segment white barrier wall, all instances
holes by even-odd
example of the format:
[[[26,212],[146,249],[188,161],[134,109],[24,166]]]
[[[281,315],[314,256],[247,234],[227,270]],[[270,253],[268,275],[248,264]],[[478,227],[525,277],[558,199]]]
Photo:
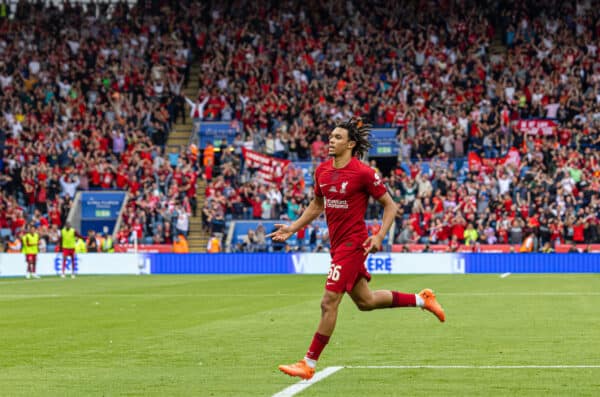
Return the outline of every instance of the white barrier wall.
[[[277,254],[253,254],[249,255],[225,254],[142,254],[124,253],[102,254],[77,254],[75,266],[77,274],[154,274],[291,274],[327,274],[331,265],[331,256],[327,253]],[[465,274],[465,259],[459,254],[422,254],[376,253],[365,258],[365,266],[371,274]],[[26,272],[25,254],[0,254],[0,277],[24,277]],[[47,253],[38,255],[37,273],[41,276],[57,275],[61,272],[62,254]],[[71,272],[71,262],[67,260],[67,272]]]
[[[464,261],[458,256],[454,254],[430,254],[432,253],[418,254],[378,253],[370,255],[366,258],[365,265],[368,271],[373,274],[451,274],[456,273],[460,274],[465,273]],[[327,274],[331,265],[331,258],[329,254],[317,253],[305,253],[301,254],[293,254],[292,257],[295,273],[300,274]]]
[[[111,254],[89,253],[90,254],[76,254],[75,269],[76,274],[86,275],[87,274],[128,274],[149,273],[149,269],[144,268],[149,264],[144,263],[142,255],[128,253],[115,253]],[[0,277],[24,277],[26,273],[25,254],[0,254]],[[60,273],[62,268],[62,255],[51,253],[38,254],[37,263],[37,273],[41,276],[56,275]],[[70,273],[72,264],[70,258],[67,259],[67,272]]]

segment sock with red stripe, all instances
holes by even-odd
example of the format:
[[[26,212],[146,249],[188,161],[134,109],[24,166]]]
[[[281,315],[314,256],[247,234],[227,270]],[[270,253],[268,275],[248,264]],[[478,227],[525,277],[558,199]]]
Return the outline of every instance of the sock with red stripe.
[[[314,336],[308,351],[305,357],[305,360],[309,366],[314,367],[321,353],[329,341],[330,336],[323,335],[317,332]]]
[[[395,307],[413,307],[417,306],[416,295],[414,294],[407,294],[396,291],[392,291],[392,303],[390,307],[394,308]]]

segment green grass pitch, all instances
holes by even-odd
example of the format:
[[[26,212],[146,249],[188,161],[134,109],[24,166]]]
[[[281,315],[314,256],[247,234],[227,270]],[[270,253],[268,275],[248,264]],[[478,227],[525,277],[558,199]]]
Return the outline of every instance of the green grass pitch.
[[[41,280],[0,279],[0,396],[272,396],[299,381],[279,373],[276,365],[301,359],[317,326],[324,276],[289,276],[136,276],[82,277],[72,280],[47,277]],[[511,275],[503,279],[496,275],[427,275],[393,276],[375,275],[371,287],[416,292],[425,287],[434,288],[447,314],[447,323],[441,324],[430,314],[414,308],[359,312],[347,296],[342,302],[337,328],[320,361],[318,371],[331,366],[468,366],[464,368],[345,368],[303,390],[298,396],[596,396],[600,391],[600,275]],[[504,366],[559,366],[555,368],[500,368]]]

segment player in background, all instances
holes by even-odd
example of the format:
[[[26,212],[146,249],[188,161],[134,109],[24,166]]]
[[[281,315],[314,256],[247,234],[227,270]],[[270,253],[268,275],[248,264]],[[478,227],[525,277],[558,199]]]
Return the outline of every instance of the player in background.
[[[360,311],[399,307],[420,307],[433,313],[442,322],[446,320],[444,312],[430,289],[425,289],[416,295],[388,290],[372,291],[368,286],[371,277],[365,266],[366,255],[380,251],[384,238],[395,218],[396,206],[376,171],[364,164],[359,160],[369,149],[370,126],[364,125],[360,119],[352,119],[337,125],[329,135],[329,154],[331,158],[319,165],[315,171],[314,186],[315,197],[300,217],[290,225],[277,224],[274,232],[268,235],[275,241],[282,242],[313,221],[324,211],[330,235],[332,261],[321,302],[321,316],[319,324],[305,357],[297,363],[289,365],[280,365],[279,369],[288,375],[309,379],[314,375],[317,360],[330,339],[336,324],[338,308],[344,293],[348,293]],[[384,209],[381,229],[374,235],[368,236],[364,219],[369,196],[376,198]]]
[[[31,277],[40,279],[40,276],[36,274],[37,255],[39,252],[39,235],[36,230],[33,224],[27,224],[27,233],[23,237],[23,246],[22,251],[25,255],[27,267],[26,279],[30,279]]]
[[[61,239],[62,261],[62,268],[61,277],[65,279],[66,263],[67,257],[71,257],[71,278],[75,278],[75,256],[76,238],[84,238],[71,226],[70,222],[66,221],[64,227],[60,230],[61,235]]]

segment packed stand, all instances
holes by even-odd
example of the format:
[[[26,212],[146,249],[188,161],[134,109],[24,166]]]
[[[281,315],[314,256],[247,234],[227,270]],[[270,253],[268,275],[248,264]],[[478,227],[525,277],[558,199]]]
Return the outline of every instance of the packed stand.
[[[0,120],[0,184],[2,188],[0,203],[2,237],[10,240],[22,232],[24,222],[34,222],[46,242],[50,243],[51,226],[60,228],[66,218],[76,190],[119,189],[129,191],[129,205],[124,227],[120,232],[120,242],[131,241],[134,233],[142,241],[170,242],[172,228],[186,234],[186,218],[193,212],[197,169],[193,151],[166,153],[165,146],[170,128],[179,116],[185,118],[185,105],[181,90],[188,78],[195,40],[193,32],[202,10],[200,6],[184,2],[158,7],[142,2],[130,8],[124,3],[62,4],[61,9],[42,3],[18,2],[13,18],[0,18],[0,105],[3,114]]]
[[[408,2],[400,8],[387,1],[364,5],[353,2],[305,2],[276,7],[248,4],[243,14],[214,7],[211,13],[212,23],[201,36],[203,71],[199,78],[204,88],[195,103],[204,120],[240,120],[244,129],[230,148],[220,147],[219,156],[204,156],[203,171],[210,183],[203,215],[206,228],[222,231],[226,219],[293,219],[310,201],[312,192],[286,173],[274,184],[264,184],[252,177],[253,170],[243,166],[242,147],[291,160],[311,160],[316,164],[327,157],[326,135],[337,120],[360,115],[377,127],[396,127],[399,152],[397,165],[386,178],[399,208],[395,234],[397,243],[449,244],[451,251],[461,244],[523,244],[533,231],[535,251],[549,242],[598,243],[598,130],[599,106],[598,91],[597,10],[584,1],[571,7],[564,3],[460,2]],[[555,132],[547,136],[523,134],[519,129],[519,119],[547,118],[556,122]],[[498,54],[491,54],[490,45],[499,38],[506,38]],[[481,164],[468,167],[467,154],[476,153]],[[368,217],[379,216],[376,205],[370,207]],[[516,162],[511,147],[519,153]]]

